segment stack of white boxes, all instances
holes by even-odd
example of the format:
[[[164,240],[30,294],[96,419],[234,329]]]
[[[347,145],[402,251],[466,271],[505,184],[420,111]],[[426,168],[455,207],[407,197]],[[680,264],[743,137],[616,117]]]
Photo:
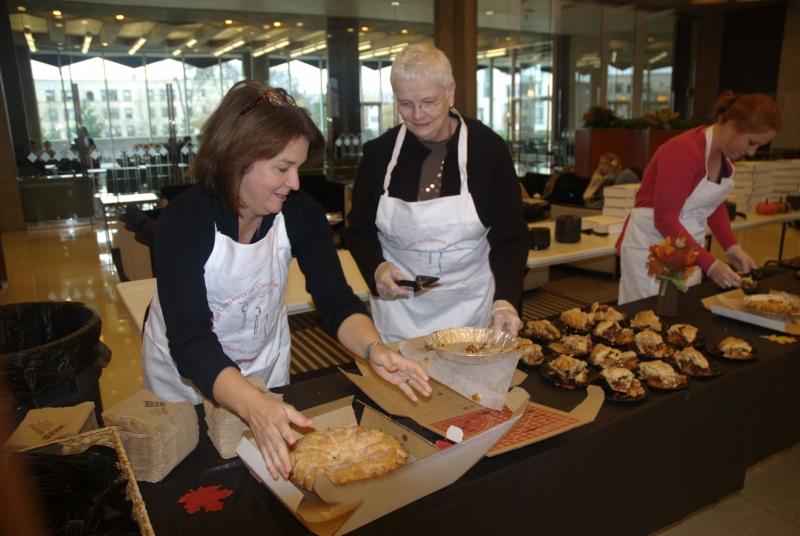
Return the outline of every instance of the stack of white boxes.
[[[622,184],[624,185],[610,186],[603,189],[604,201],[602,212],[603,216],[612,216],[624,218],[629,214],[634,206],[635,197],[640,185],[638,184]]]
[[[736,170],[734,177],[734,188],[727,200],[736,203],[738,211],[747,212],[753,212],[758,203],[766,200],[770,200],[773,196],[774,172],[776,161],[748,161],[735,163]]]
[[[784,198],[788,195],[797,195],[800,191],[800,159],[788,159],[784,160],[779,160],[774,162],[775,166],[773,172],[773,195],[777,197]]]

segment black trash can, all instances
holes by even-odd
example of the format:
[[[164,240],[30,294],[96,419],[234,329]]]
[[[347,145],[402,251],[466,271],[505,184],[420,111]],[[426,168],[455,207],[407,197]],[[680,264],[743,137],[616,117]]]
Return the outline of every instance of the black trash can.
[[[0,306],[0,374],[4,377],[9,396],[7,400],[0,400],[0,412],[8,413],[14,424],[22,420],[29,409],[52,406],[70,406],[86,401],[94,402],[99,423],[102,410],[98,381],[102,370],[110,360],[110,350],[100,340],[101,320],[96,311],[81,302],[29,302]]]

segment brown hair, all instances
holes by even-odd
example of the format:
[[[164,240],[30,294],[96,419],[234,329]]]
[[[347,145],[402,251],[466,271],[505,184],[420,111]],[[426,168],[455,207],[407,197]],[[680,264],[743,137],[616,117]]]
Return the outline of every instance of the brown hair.
[[[309,141],[309,157],[307,163],[313,161],[324,145],[324,138],[304,108],[295,106],[294,101],[284,90],[270,87],[259,81],[247,80],[233,85],[204,125],[200,137],[200,146],[189,173],[206,192],[220,192],[231,208],[238,213],[238,193],[242,177],[254,161],[275,158],[293,139],[304,138]]]
[[[716,122],[722,124],[728,121],[733,121],[740,132],[756,133],[770,130],[779,131],[781,124],[780,110],[774,100],[766,95],[760,94],[738,95],[728,89],[720,95],[715,106],[714,117]]]

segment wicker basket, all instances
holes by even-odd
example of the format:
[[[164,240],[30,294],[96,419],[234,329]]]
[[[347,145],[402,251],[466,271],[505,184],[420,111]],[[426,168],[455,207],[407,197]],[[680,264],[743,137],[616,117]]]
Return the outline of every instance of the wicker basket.
[[[118,431],[116,427],[105,427],[48,443],[48,445],[60,445],[62,454],[74,454],[82,452],[95,445],[99,445],[114,448],[118,456],[120,467],[127,477],[127,495],[132,504],[132,514],[140,529],[141,536],[155,536],[145,505],[136,481],[133,471],[123,447]],[[24,450],[39,450],[43,445],[32,448]]]

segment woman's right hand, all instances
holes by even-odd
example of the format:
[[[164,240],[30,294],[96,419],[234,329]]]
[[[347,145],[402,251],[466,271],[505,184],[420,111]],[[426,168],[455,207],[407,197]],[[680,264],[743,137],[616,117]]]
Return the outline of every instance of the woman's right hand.
[[[386,299],[391,299],[408,296],[409,292],[406,288],[399,286],[396,281],[407,279],[406,275],[395,265],[388,261],[384,261],[379,265],[375,271],[375,279],[377,292],[380,297]]]
[[[716,260],[710,267],[707,272],[707,276],[711,278],[716,284],[722,288],[741,287],[741,277],[727,264],[719,260]]]
[[[293,407],[269,396],[261,394],[260,398],[253,400],[248,406],[245,417],[255,438],[268,470],[273,479],[277,480],[279,475],[287,480],[292,468],[288,449],[296,442],[290,423],[303,428],[309,427],[314,423],[305,417]]]

